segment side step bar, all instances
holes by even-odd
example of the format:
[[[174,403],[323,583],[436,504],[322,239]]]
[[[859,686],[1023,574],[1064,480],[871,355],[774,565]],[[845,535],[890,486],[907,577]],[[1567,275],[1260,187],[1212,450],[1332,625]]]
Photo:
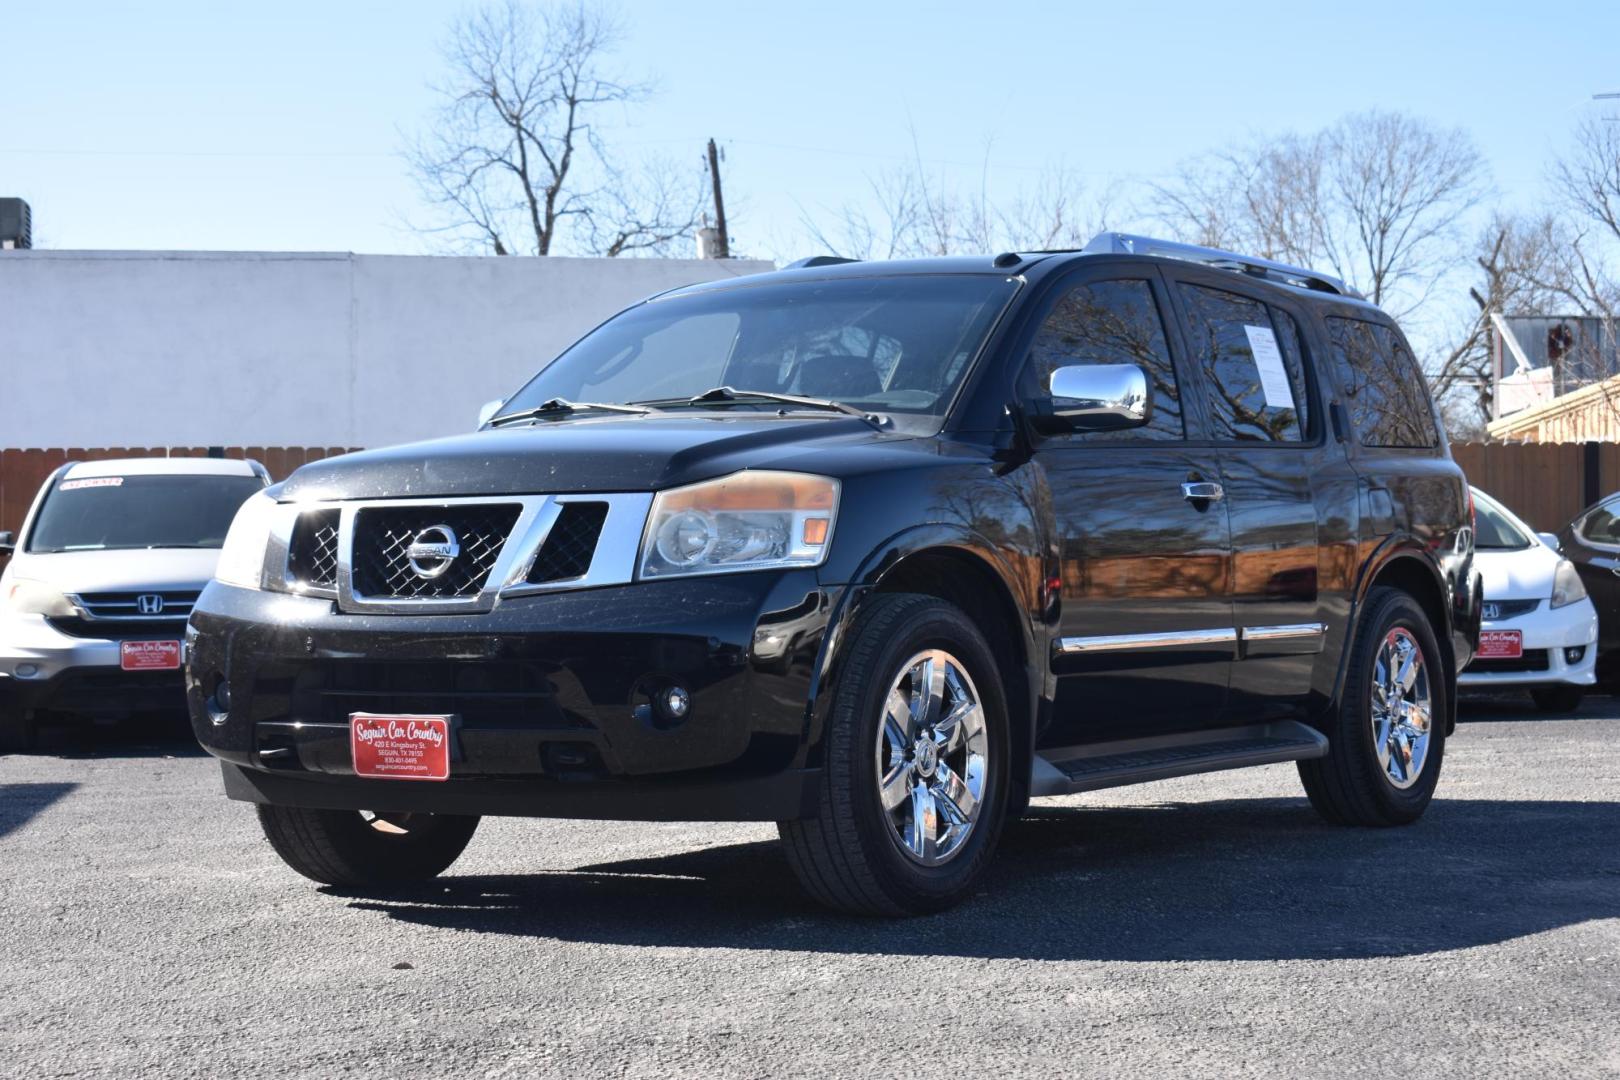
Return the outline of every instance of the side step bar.
[[[1045,750],[1036,755],[1032,772],[1032,797],[1056,796],[1200,773],[1321,757],[1327,755],[1329,744],[1323,733],[1296,721],[1277,722]]]

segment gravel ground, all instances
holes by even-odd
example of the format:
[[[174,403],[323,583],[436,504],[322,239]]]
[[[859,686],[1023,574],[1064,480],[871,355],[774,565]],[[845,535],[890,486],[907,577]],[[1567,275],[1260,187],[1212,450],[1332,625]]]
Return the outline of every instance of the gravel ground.
[[[1052,802],[1010,829],[995,873],[976,898],[947,915],[895,923],[827,916],[798,894],[769,827],[488,820],[449,878],[415,894],[378,901],[320,889],[282,867],[260,837],[250,808],[224,800],[215,764],[178,740],[150,746],[128,736],[72,752],[0,759],[0,1076],[798,1076],[803,1075],[1301,1075],[1620,1075],[1620,699],[1593,698],[1576,718],[1544,719],[1511,699],[1473,705],[1448,749],[1440,796],[1419,825],[1387,832],[1331,829],[1313,817],[1290,765],[1166,782]]]

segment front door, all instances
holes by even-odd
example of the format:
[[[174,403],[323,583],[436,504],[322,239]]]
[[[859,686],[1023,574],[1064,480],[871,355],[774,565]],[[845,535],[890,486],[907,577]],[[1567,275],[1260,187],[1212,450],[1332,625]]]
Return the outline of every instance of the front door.
[[[1045,392],[1052,369],[1067,365],[1134,363],[1145,369],[1152,387],[1151,415],[1147,426],[1120,432],[1087,432],[1041,440],[1034,455],[1050,486],[1062,580],[1052,663],[1057,685],[1054,716],[1041,741],[1052,747],[1186,730],[1210,724],[1224,704],[1236,640],[1230,596],[1229,530],[1216,449],[1189,444],[1202,419],[1187,412],[1163,314],[1168,309],[1162,280],[1151,266],[1134,275],[1103,271],[1082,272],[1055,290],[1017,384],[1025,400]]]

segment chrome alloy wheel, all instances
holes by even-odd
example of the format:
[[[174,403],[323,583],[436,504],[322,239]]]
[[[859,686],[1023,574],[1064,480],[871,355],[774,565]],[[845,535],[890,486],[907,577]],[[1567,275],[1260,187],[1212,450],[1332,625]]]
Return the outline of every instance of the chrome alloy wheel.
[[[984,713],[976,688],[961,662],[944,650],[930,649],[913,656],[901,668],[887,695],[875,745],[878,795],[896,843],[910,858],[925,865],[941,865],[959,853],[979,818],[987,780],[989,744]]]
[[[1371,709],[1373,743],[1378,761],[1390,783],[1401,790],[1411,787],[1421,774],[1427,759],[1433,723],[1430,682],[1421,647],[1411,632],[1402,627],[1394,627],[1386,636],[1375,657]]]

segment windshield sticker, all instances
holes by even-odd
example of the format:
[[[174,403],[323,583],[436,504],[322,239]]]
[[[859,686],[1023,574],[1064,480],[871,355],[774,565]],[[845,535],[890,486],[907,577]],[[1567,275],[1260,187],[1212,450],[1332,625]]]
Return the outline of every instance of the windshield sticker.
[[[1245,325],[1244,329],[1259,373],[1266,407],[1293,410],[1295,407],[1290,384],[1272,328]]]
[[[68,491],[89,488],[118,487],[122,485],[124,477],[100,477],[65,481],[57,486],[59,491]]]

